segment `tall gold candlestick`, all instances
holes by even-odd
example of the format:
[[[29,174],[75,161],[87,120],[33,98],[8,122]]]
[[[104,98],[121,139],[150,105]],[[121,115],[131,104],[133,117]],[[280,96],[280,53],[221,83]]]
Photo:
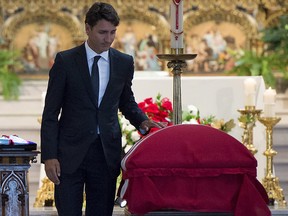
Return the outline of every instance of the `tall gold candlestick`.
[[[274,205],[275,199],[279,205],[280,206],[286,206],[287,204],[285,200],[285,198],[283,194],[283,189],[280,187],[278,178],[274,176],[273,171],[273,158],[277,153],[273,148],[273,127],[282,119],[279,117],[259,117],[259,121],[266,127],[266,149],[264,153],[263,153],[266,157],[267,158],[266,165],[266,172],[265,177],[263,180],[263,185],[268,195],[270,205]]]
[[[238,119],[241,127],[244,129],[242,137],[242,142],[253,155],[254,155],[259,151],[254,147],[253,140],[253,128],[255,127],[255,123],[257,119],[262,111],[262,110],[255,109],[255,106],[245,106],[245,109],[239,109],[238,112],[240,112],[241,116]]]
[[[157,57],[161,60],[166,60],[170,61],[167,64],[168,68],[172,68],[173,80],[173,123],[176,124],[181,124],[182,122],[182,111],[181,90],[181,79],[182,69],[186,67],[187,65],[186,60],[190,60],[194,59],[197,55],[198,54],[183,54],[183,49],[171,49],[171,54],[158,54]]]

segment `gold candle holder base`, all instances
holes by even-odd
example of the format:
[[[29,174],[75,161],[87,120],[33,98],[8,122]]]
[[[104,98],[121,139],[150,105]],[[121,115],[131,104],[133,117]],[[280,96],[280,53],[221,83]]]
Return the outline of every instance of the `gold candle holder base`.
[[[184,54],[184,49],[182,48],[171,48],[170,52],[172,53],[170,54]]]
[[[196,58],[197,54],[183,54],[183,49],[171,49],[171,54],[158,54],[157,57],[161,60],[165,60],[169,61],[167,64],[168,68],[172,68],[173,80],[173,123],[176,124],[181,124],[182,122],[182,112],[181,91],[181,79],[182,69],[186,67],[187,67],[186,59],[187,60],[191,60],[195,58]]]
[[[255,109],[255,106],[245,106],[245,109],[239,109],[238,112],[242,115],[238,118],[240,127],[244,129],[242,137],[242,142],[250,152],[254,155],[259,151],[254,147],[253,140],[253,128],[255,127],[255,123],[257,119],[262,111],[263,110],[257,109]]]
[[[266,174],[262,182],[263,185],[268,195],[269,201],[269,205],[274,205],[275,201],[277,201],[278,205],[280,206],[284,206],[288,205],[283,194],[283,190],[280,186],[279,181],[279,179],[273,175],[273,158],[277,153],[273,148],[273,127],[282,119],[278,117],[259,117],[258,119],[266,128],[266,149],[264,153],[263,153],[266,157],[267,158],[266,163]]]

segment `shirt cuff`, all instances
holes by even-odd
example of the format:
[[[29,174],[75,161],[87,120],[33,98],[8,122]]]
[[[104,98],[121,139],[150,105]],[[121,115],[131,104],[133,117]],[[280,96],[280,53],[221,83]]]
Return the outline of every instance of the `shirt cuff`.
[[[147,131],[141,128],[139,128],[140,133],[143,135],[144,135],[148,132]]]

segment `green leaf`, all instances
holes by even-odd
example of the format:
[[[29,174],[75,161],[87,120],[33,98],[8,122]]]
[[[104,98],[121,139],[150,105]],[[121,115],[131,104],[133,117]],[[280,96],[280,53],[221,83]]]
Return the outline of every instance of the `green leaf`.
[[[0,50],[0,85],[4,99],[8,100],[13,99],[18,99],[20,92],[19,88],[21,84],[21,80],[20,79],[17,75],[12,69],[16,67],[19,63],[18,57],[18,53],[12,51],[6,50]]]

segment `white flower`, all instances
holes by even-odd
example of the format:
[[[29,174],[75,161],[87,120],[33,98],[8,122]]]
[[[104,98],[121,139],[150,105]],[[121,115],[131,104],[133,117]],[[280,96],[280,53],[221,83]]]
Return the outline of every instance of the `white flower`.
[[[197,116],[198,110],[198,108],[193,105],[188,105],[188,112],[192,115],[193,115]]]
[[[129,124],[130,126],[130,123],[125,117],[120,114],[119,113],[120,119],[119,117],[119,122],[122,128],[122,131],[124,131]]]
[[[127,124],[127,122],[129,122],[125,117],[120,114],[119,113],[120,118],[119,119],[121,124]]]
[[[183,121],[182,124],[199,124],[197,120],[196,119],[192,119],[188,121]]]
[[[140,138],[140,136],[138,132],[136,131],[132,131],[131,136],[132,141],[134,142],[139,140]]]
[[[122,138],[122,147],[125,147],[127,143],[127,140],[125,135],[123,135]]]
[[[135,127],[129,123],[130,124],[126,125],[125,130],[130,131],[131,131],[135,130]]]
[[[127,145],[124,150],[125,154],[126,153],[129,151],[132,146],[133,145]]]

